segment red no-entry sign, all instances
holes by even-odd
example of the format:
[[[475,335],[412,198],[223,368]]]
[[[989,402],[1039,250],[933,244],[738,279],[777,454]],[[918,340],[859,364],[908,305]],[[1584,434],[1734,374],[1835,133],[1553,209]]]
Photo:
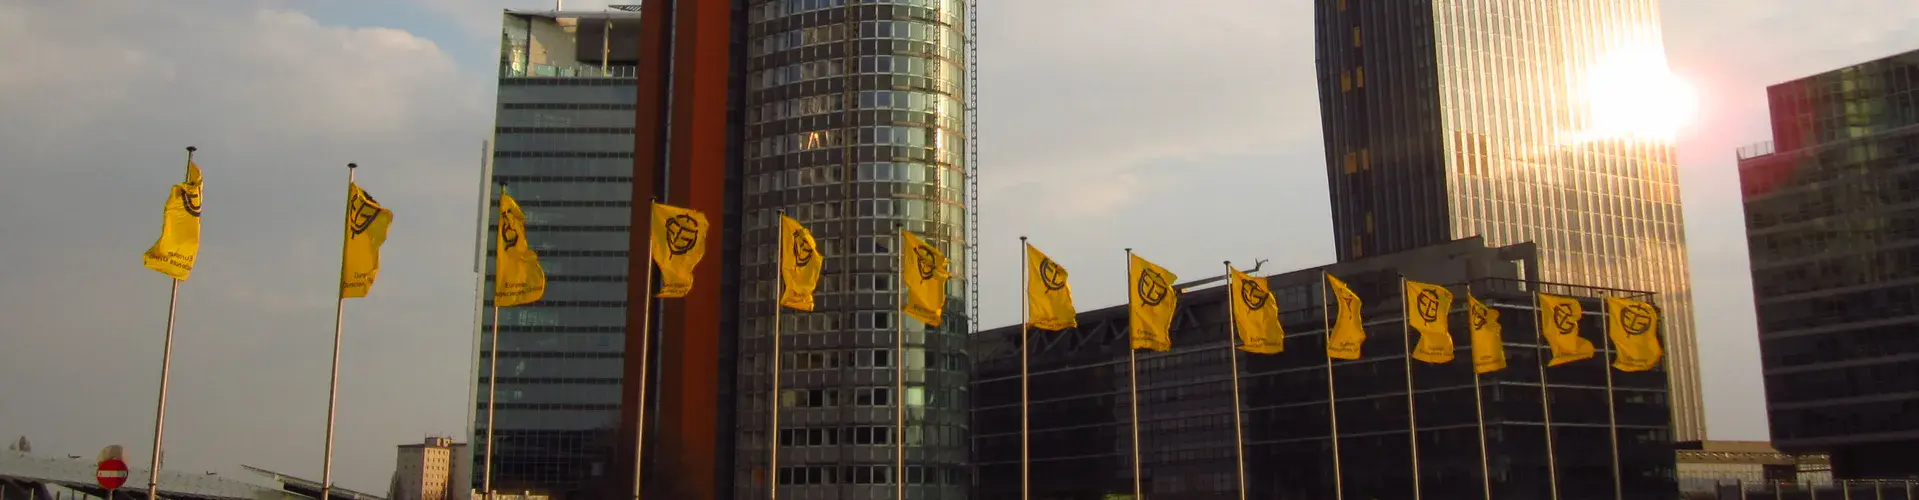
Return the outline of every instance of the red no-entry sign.
[[[109,459],[99,463],[96,472],[96,478],[100,486],[108,490],[115,490],[125,484],[128,478],[128,472],[127,465],[120,459]]]

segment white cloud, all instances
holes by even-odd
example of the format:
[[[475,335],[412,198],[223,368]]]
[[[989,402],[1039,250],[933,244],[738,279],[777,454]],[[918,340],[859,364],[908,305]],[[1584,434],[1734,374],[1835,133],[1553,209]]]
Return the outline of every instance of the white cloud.
[[[0,354],[7,384],[0,384],[0,425],[32,436],[41,448],[83,454],[106,444],[123,444],[131,457],[148,453],[166,281],[139,266],[136,255],[157,236],[160,200],[181,172],[182,146],[197,145],[208,180],[206,239],[199,270],[182,288],[168,433],[169,464],[177,468],[234,472],[241,461],[317,478],[325,410],[345,162],[360,162],[363,184],[399,213],[381,279],[369,299],[349,303],[336,476],[348,487],[377,491],[390,472],[392,446],[427,433],[462,430],[472,300],[470,268],[477,147],[490,125],[489,78],[463,73],[438,44],[397,28],[330,26],[271,2],[69,0],[0,3],[0,46],[21,48],[0,78],[0,172],[0,208],[14,215],[0,220],[0,261],[15,262],[0,280],[0,314],[9,344]]]

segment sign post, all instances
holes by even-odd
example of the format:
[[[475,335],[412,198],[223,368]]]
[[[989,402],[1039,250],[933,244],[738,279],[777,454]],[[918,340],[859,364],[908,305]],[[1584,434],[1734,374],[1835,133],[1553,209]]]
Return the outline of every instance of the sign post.
[[[125,484],[129,476],[127,466],[124,461],[117,458],[110,458],[99,462],[95,476],[99,485],[108,491],[111,497],[112,492]]]

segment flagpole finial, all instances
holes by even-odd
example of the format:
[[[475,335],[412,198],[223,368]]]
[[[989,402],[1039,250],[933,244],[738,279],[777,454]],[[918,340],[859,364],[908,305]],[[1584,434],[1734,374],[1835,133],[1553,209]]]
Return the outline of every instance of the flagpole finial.
[[[186,150],[190,153],[197,151],[197,147],[193,146],[188,146],[187,145]]]
[[[1128,247],[1126,248],[1125,249],[1126,253],[1130,254],[1133,253],[1133,248],[1129,247]]]
[[[1023,242],[1024,242],[1028,240],[1028,237],[1023,235],[1018,238]]]
[[[784,215],[787,213],[786,209],[782,208],[778,208],[780,209],[776,209],[776,213],[781,214],[779,215]]]
[[[1231,264],[1230,260],[1225,260],[1227,261],[1223,261],[1223,264],[1227,266],[1231,266]]]
[[[356,169],[357,167],[357,163],[348,163],[347,166],[350,169]]]

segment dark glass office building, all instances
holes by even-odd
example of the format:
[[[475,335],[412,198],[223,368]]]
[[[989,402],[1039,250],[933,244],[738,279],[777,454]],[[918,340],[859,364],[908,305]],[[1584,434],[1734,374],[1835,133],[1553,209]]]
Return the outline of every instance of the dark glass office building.
[[[1495,499],[1552,499],[1549,463],[1556,464],[1559,499],[1615,499],[1604,355],[1547,370],[1554,452],[1548,459],[1531,290],[1580,297],[1587,311],[1580,334],[1604,347],[1598,296],[1645,294],[1520,281],[1539,264],[1531,243],[1490,249],[1474,238],[1268,277],[1288,332],[1284,353],[1272,355],[1239,354],[1247,498],[1318,500],[1336,498],[1320,282],[1322,270],[1343,278],[1365,301],[1367,338],[1361,360],[1334,363],[1343,498],[1413,498],[1404,340],[1400,316],[1399,276],[1450,286],[1461,298],[1451,316],[1460,358],[1446,365],[1413,364],[1421,488],[1425,498],[1483,498],[1488,476]],[[1031,457],[1032,499],[1124,499],[1133,492],[1127,318],[1124,305],[1081,312],[1077,330],[1031,333]],[[1172,351],[1138,353],[1140,476],[1146,498],[1167,499],[1238,498],[1225,307],[1220,287],[1193,282],[1174,319]],[[975,426],[980,498],[1020,498],[1019,325],[984,331],[976,341]],[[1674,498],[1677,492],[1665,372],[1611,373],[1623,498]],[[1479,378],[1488,461],[1482,461],[1463,298],[1469,286],[1472,294],[1500,310],[1509,368]]]
[[[1911,454],[1919,445],[1919,306],[1919,50],[1880,59],[1768,87],[1773,140],[1739,151],[1739,166],[1771,428],[1775,446],[1788,453],[1830,452],[1835,478],[1919,478],[1919,462]]]
[[[735,498],[767,498],[766,480],[779,483],[782,499],[892,499],[896,481],[906,481],[909,499],[967,499],[970,488],[967,404],[970,338],[973,331],[973,163],[969,155],[970,7],[963,0],[780,0],[748,2],[745,10],[744,165],[739,364],[736,396]],[[781,210],[812,230],[826,261],[814,312],[783,312],[779,431],[771,434],[768,418],[773,407],[769,361],[774,335],[779,214]],[[940,248],[953,261],[943,324],[932,328],[898,314],[898,226]],[[903,436],[895,432],[895,407],[906,404],[908,423]],[[895,471],[895,443],[906,443],[906,470]],[[906,352],[894,352],[897,323],[904,322]],[[778,469],[768,468],[768,445],[781,446]],[[904,368],[907,379],[904,394],[895,394],[895,370]]]
[[[1600,287],[1653,291],[1669,319],[1672,404],[1676,439],[1703,440],[1706,436],[1676,162],[1671,139],[1641,115],[1656,114],[1633,89],[1637,82],[1666,73],[1657,0],[1575,0],[1546,2],[1494,0],[1315,0],[1317,74],[1336,250],[1341,262],[1478,235],[1494,246],[1534,241],[1539,247],[1540,273],[1526,279]]]
[[[632,194],[636,75],[631,43],[637,29],[637,12],[594,12],[508,11],[503,14],[496,119],[479,216],[484,223],[477,246],[476,270],[482,275],[474,352],[472,426],[473,489],[484,486],[488,395],[494,318],[491,314],[494,232],[497,228],[498,184],[506,183],[526,214],[529,237],[549,278],[546,294],[538,303],[499,310],[498,380],[494,400],[493,486],[496,490],[543,493],[558,498],[578,498],[613,467],[622,383],[622,357],[626,344],[627,272]]]

